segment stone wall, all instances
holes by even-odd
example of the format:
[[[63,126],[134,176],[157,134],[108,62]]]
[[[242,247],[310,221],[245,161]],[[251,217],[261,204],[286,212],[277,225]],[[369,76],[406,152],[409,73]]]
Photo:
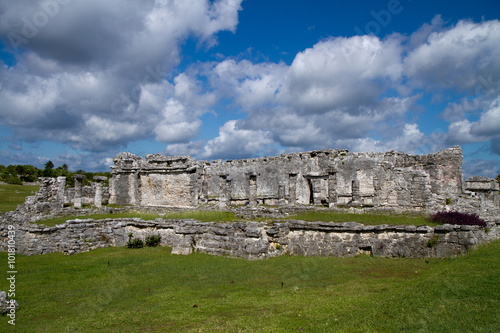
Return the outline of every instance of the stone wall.
[[[87,251],[100,247],[125,246],[130,232],[134,238],[144,239],[150,235],[161,235],[161,245],[172,247],[173,254],[189,254],[194,251],[210,254],[251,259],[262,259],[286,254],[310,256],[323,256],[346,257],[367,254],[384,257],[430,258],[464,255],[471,249],[482,243],[500,238],[500,219],[488,224],[488,229],[471,226],[444,225],[433,228],[426,226],[400,226],[388,225],[366,226],[353,222],[341,223],[289,221],[270,224],[256,222],[238,223],[204,223],[193,220],[166,220],[144,221],[140,219],[109,219],[93,221],[89,220],[73,220],[50,228],[32,225],[16,227],[16,248],[19,253],[30,255],[58,252],[69,254]],[[7,225],[0,225],[0,251],[7,251]]]
[[[275,157],[208,162],[195,160],[188,156],[147,155],[145,159],[129,153],[118,154],[114,160],[115,165],[111,168],[112,178],[110,182],[110,203],[121,205],[156,206],[196,206],[200,204],[214,204],[223,208],[231,205],[287,205],[364,206],[433,209],[444,206],[450,202],[466,202],[473,194],[474,185],[480,186],[481,181],[470,181],[468,190],[464,186],[462,171],[462,150],[457,146],[433,154],[423,155],[411,155],[393,151],[382,153],[351,153],[346,150],[324,150],[301,153],[285,154]],[[483,204],[498,207],[498,182],[488,179],[488,189],[480,188]]]
[[[91,183],[91,186],[83,186],[81,190],[81,205],[95,205],[96,187],[96,183]],[[75,188],[65,188],[64,203],[66,205],[74,205],[75,201]],[[102,200],[101,204],[107,204],[109,200],[109,187],[103,187]]]
[[[168,157],[163,155],[155,154],[147,155],[145,160],[130,153],[121,153],[114,158],[115,165],[111,168],[112,176],[110,183],[110,203],[118,205],[159,206],[196,206],[198,197],[197,189],[197,180],[199,177],[197,173],[199,169],[197,163],[190,156],[184,156]]]

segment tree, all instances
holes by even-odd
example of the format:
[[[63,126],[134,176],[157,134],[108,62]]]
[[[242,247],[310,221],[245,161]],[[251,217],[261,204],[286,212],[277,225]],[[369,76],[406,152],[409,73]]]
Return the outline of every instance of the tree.
[[[22,181],[27,182],[34,182],[38,179],[39,169],[38,169],[31,165],[24,165],[23,168],[23,172],[22,174],[18,173],[18,175],[21,179]]]
[[[50,170],[54,168],[54,166],[53,162],[49,160],[50,161],[46,162],[45,166],[45,170]]]
[[[44,177],[53,177],[54,175],[54,169],[53,171],[54,166],[53,162],[49,160],[50,161],[46,162],[45,167],[43,174]]]

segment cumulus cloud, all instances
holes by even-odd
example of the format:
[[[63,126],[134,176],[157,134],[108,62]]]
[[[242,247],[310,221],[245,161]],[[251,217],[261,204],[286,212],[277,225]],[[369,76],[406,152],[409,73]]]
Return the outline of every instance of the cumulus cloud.
[[[229,121],[221,129],[219,137],[208,142],[203,154],[205,158],[226,156],[234,147],[234,142],[228,137],[238,137],[240,147],[255,141],[252,135],[236,135],[255,133],[266,140],[256,140],[260,149],[248,149],[244,150],[259,152],[263,144],[270,144],[269,148],[286,149],[290,147],[297,149],[311,149],[330,148],[336,145],[340,139],[356,139],[365,137],[372,131],[377,131],[378,125],[387,120],[395,121],[402,118],[414,102],[413,98],[385,97],[380,96],[390,87],[394,87],[401,78],[402,69],[401,58],[402,48],[400,38],[395,35],[383,41],[374,36],[357,36],[349,38],[332,38],[319,42],[311,48],[297,54],[292,64],[288,66],[282,63],[271,63],[253,64],[246,60],[238,62],[232,59],[225,60],[204,70],[216,92],[221,95],[233,97],[237,107],[243,109],[247,114],[246,118],[237,122]]]
[[[263,148],[273,143],[273,142],[268,133],[262,130],[251,130],[239,128],[239,122],[235,120],[231,120],[224,124],[219,130],[219,136],[212,140],[208,141],[204,147],[204,151],[200,155],[201,158],[210,159],[208,158],[216,157],[225,159],[230,158],[242,158],[255,156],[259,154]]]
[[[492,152],[498,154],[499,152],[496,142],[500,139],[500,97],[496,97],[480,114],[478,121],[470,121],[466,119],[461,120],[450,123],[446,137],[446,142],[450,144],[457,144],[477,142],[484,142],[492,139],[491,144]]]
[[[500,168],[497,160],[483,160],[473,159],[468,161],[464,161],[463,166],[463,171],[465,178],[473,176],[482,176],[486,177],[495,178],[500,174]]]
[[[447,27],[439,15],[430,23],[423,26],[407,39],[397,34],[381,40],[375,36],[358,36],[347,38],[328,38],[297,54],[291,65],[267,63],[255,64],[245,61],[226,60],[210,67],[209,76],[213,85],[222,95],[235,97],[236,105],[247,112],[247,118],[238,121],[239,128],[255,131],[265,131],[272,139],[271,144],[282,148],[309,149],[344,147],[356,150],[377,150],[392,149],[422,153],[452,145],[482,142],[496,138],[500,132],[499,115],[493,102],[500,90],[495,78],[500,78],[500,61],[494,55],[500,53],[500,21],[476,22],[462,21]],[[466,94],[460,102],[450,102],[442,115],[450,124],[447,132],[424,135],[416,122],[408,122],[408,118],[417,107],[421,95],[414,92],[419,89]],[[232,143],[219,137],[210,142],[211,148],[205,150],[204,157],[212,153],[214,158],[219,150],[212,145],[228,146]],[[387,95],[390,90],[402,92],[404,95]],[[479,116],[478,121],[468,120],[470,115]]]
[[[471,94],[477,93],[486,79],[492,74],[495,78],[500,78],[500,63],[497,56],[500,52],[500,21],[495,20],[478,23],[467,21],[460,21],[453,27],[431,33],[424,42],[409,53],[404,62],[404,72],[413,86],[430,90],[447,88],[459,91],[465,91]]]
[[[382,83],[399,80],[401,73],[401,45],[397,38],[393,38],[383,41],[374,36],[355,36],[350,38],[333,38],[320,42],[313,47],[297,54],[285,77],[283,86],[278,93],[277,99],[284,104],[291,104],[307,113],[314,112],[321,112],[335,108],[357,106],[376,101],[380,93],[388,87]]]
[[[217,43],[216,33],[223,30],[236,31],[241,0],[176,0],[172,1],[150,0],[138,2],[122,0],[99,1],[95,0],[48,0],[42,3],[37,0],[16,1],[0,0],[0,39],[15,57],[15,63],[10,67],[5,65],[0,68],[0,102],[4,107],[0,111],[0,120],[11,128],[15,135],[31,141],[51,140],[66,143],[76,148],[95,152],[113,149],[137,140],[153,137],[162,142],[177,142],[188,141],[196,135],[200,125],[199,117],[214,103],[210,96],[196,89],[197,82],[192,82],[183,74],[178,75],[170,82],[166,80],[167,76],[180,62],[180,45],[191,36],[198,38],[199,43],[209,47]]]
[[[133,142],[145,139],[166,144],[165,152],[174,155],[188,154],[205,159],[250,157],[270,152],[332,148],[346,148],[357,151],[379,151],[392,149],[420,153],[450,145],[490,141],[491,151],[500,153],[500,22],[496,20],[477,23],[465,20],[449,26],[438,16],[408,37],[395,34],[382,38],[375,36],[329,37],[297,53],[292,63],[255,62],[222,57],[219,61],[193,64],[183,72],[179,70],[182,43],[194,36],[202,47],[209,48],[217,43],[217,32],[236,30],[242,0],[148,0],[137,2],[122,0],[46,0],[53,5],[51,15],[36,0],[16,1],[0,0],[0,37],[16,58],[13,64],[0,66],[0,119],[13,133],[12,140],[62,142],[77,150],[97,153],[94,163],[106,163],[105,153],[111,154]],[[424,134],[422,119],[426,111],[415,112],[423,95],[450,101],[441,114],[449,129],[444,133]],[[210,138],[203,134],[203,116],[208,113],[222,115],[218,136]]]

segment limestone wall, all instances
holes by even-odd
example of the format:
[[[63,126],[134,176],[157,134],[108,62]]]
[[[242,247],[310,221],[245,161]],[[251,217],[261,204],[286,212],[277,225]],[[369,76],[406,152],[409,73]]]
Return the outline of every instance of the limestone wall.
[[[411,155],[393,151],[382,153],[351,153],[346,150],[324,150],[301,153],[285,154],[275,157],[208,162],[195,160],[188,156],[147,155],[145,159],[129,153],[120,153],[114,158],[115,165],[111,168],[112,178],[110,182],[110,203],[121,205],[156,206],[196,206],[200,204],[218,204],[222,208],[231,205],[324,205],[332,207],[347,205],[362,206],[414,208],[426,209],[446,206],[449,201],[456,202],[466,194],[473,193],[464,188],[462,176],[462,150],[457,146],[433,154],[423,155]],[[498,207],[498,184],[488,183],[489,190],[480,193],[485,203],[490,202]],[[480,181],[469,183],[478,185]]]
[[[169,157],[158,154],[147,155],[145,160],[130,153],[120,153],[114,160],[115,164],[111,169],[112,177],[110,181],[110,203],[118,205],[159,206],[196,206],[198,198],[198,188],[197,181],[200,177],[197,173],[199,169],[197,164],[190,156],[181,156]]]
[[[81,201],[82,205],[94,205],[95,201],[96,189],[96,184],[93,182],[91,186],[83,186],[81,190]],[[72,188],[65,189],[64,203],[67,205],[73,205],[75,202],[75,190],[76,189]],[[107,204],[109,200],[109,187],[103,187],[102,202],[103,204]]]
[[[217,255],[255,259],[267,258],[286,254],[312,256],[333,256],[338,257],[355,256],[359,254],[370,254],[383,257],[403,257],[414,258],[451,257],[465,254],[472,248],[482,243],[500,238],[500,220],[489,224],[487,229],[471,226],[444,225],[433,228],[425,226],[398,226],[388,225],[366,226],[355,222],[339,223],[290,221],[271,224],[253,222],[241,223],[203,223],[192,220],[166,220],[144,221],[140,219],[109,219],[96,221],[90,220],[74,220],[49,228],[38,226],[16,226],[16,248],[19,253],[30,255],[59,252],[70,254],[87,251],[100,247],[125,246],[130,232],[136,238],[144,239],[150,235],[161,235],[161,246],[173,247],[173,254],[188,254],[194,251]],[[0,225],[0,251],[7,251],[7,225]]]

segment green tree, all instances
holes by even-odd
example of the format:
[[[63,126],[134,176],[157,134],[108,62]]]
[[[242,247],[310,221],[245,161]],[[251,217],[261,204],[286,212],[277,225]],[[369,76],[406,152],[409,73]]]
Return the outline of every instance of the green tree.
[[[40,170],[35,167],[31,165],[23,165],[23,173],[21,174],[18,173],[18,175],[21,179],[22,181],[27,182],[35,182],[38,178],[40,171]]]
[[[45,166],[45,170],[49,170],[50,168],[50,170],[54,168],[54,166],[53,162],[49,160],[50,161],[46,162]]]
[[[53,177],[55,174],[54,169],[53,171],[54,166],[53,162],[49,160],[50,161],[46,162],[43,173],[44,178],[45,177]]]

